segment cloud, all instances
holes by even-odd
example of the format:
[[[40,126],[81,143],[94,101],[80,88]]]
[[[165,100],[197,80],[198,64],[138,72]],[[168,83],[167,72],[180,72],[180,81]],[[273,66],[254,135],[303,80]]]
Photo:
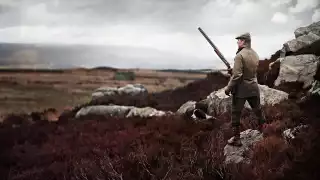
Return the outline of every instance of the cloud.
[[[320,21],[320,8],[315,10],[313,15],[312,16],[312,22],[316,22]]]
[[[228,59],[232,60],[237,48],[234,37],[244,32],[250,32],[253,38],[253,46],[262,58],[268,57],[281,47],[284,42],[294,37],[293,31],[297,28],[311,22],[311,17],[316,18],[319,13],[310,11],[317,0],[303,2],[298,0],[296,4],[291,0],[279,0],[275,1],[265,0],[177,0],[116,0],[54,0],[50,1],[42,0],[31,0],[5,1],[1,0],[0,5],[2,9],[0,13],[0,41],[5,42],[51,43],[62,44],[101,44],[111,46],[128,46],[138,48],[151,48],[161,51],[178,53],[183,57],[197,58],[201,61],[207,63],[212,59],[214,63],[222,64],[202,35],[196,30],[200,26],[214,42]],[[290,13],[295,12],[305,12],[303,13]]]
[[[274,0],[271,2],[271,6],[274,7],[276,7],[284,5],[286,5],[292,2],[292,0]]]
[[[119,24],[141,24],[151,26],[160,26],[170,31],[179,31],[191,33],[195,33],[194,28],[198,25],[202,25],[210,27],[216,33],[222,34],[239,29],[239,31],[244,31],[251,28],[260,33],[268,33],[271,31],[261,26],[255,26],[254,23],[265,23],[270,20],[275,11],[270,1],[264,0],[259,0],[255,1],[249,0],[182,0],[174,1],[164,0],[160,1],[152,0],[119,0],[115,1],[109,0],[70,0],[66,1],[58,0],[51,1],[37,0],[23,0],[21,4],[11,5],[16,9],[14,13],[18,14],[19,19],[4,19],[3,22],[9,21],[18,25],[31,25],[62,26],[66,25],[75,26],[101,26]],[[13,11],[9,17],[13,16]]]
[[[47,6],[45,3],[41,3],[39,4],[38,4],[25,8],[24,16],[22,18],[22,22],[28,22],[28,24],[33,25],[37,25],[41,24],[41,25],[53,23],[58,21],[62,19],[63,17],[57,14],[50,13],[47,8]]]
[[[294,6],[288,9],[292,13],[300,13],[306,11],[312,10],[312,9],[317,7],[320,3],[318,0],[297,0],[297,4]]]
[[[272,22],[280,24],[284,24],[287,23],[288,19],[288,16],[280,12],[276,12],[273,16],[271,20]]]

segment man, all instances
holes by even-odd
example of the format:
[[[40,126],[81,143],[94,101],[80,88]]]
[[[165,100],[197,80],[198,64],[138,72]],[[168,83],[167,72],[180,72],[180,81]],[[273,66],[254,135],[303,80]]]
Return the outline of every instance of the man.
[[[249,33],[245,33],[235,38],[238,40],[238,50],[235,57],[234,62],[234,66],[232,71],[232,75],[228,84],[225,89],[225,94],[228,95],[232,94],[232,125],[234,138],[228,141],[228,144],[236,146],[241,146],[242,144],[240,140],[240,119],[242,110],[247,100],[258,118],[259,122],[259,131],[265,126],[265,119],[262,112],[260,101],[260,92],[257,81],[257,70],[259,62],[259,58],[257,54],[251,47],[251,37]]]
[[[269,72],[271,70],[273,65],[277,63],[281,63],[281,62],[285,56],[286,53],[285,46],[280,50],[280,57],[275,61],[270,63],[269,66]]]
[[[277,63],[281,63],[281,62],[286,55],[285,47],[283,47],[280,52],[280,57],[276,60],[275,61],[270,63],[269,66],[269,72],[271,70],[273,65]]]

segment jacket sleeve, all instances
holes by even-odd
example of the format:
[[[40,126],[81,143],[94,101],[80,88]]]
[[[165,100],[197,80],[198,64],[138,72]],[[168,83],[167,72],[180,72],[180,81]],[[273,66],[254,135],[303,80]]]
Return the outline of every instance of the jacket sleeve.
[[[237,54],[235,58],[235,60],[233,68],[233,73],[231,77],[227,86],[228,89],[232,90],[240,81],[243,75],[243,71],[242,56],[241,54]]]

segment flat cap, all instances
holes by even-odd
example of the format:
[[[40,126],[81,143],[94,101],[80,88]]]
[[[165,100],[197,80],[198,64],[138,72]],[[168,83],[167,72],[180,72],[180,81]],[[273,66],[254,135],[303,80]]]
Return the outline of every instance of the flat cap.
[[[250,32],[249,34],[248,32],[243,34],[242,34],[236,37],[235,39],[246,39],[250,40],[251,38]]]

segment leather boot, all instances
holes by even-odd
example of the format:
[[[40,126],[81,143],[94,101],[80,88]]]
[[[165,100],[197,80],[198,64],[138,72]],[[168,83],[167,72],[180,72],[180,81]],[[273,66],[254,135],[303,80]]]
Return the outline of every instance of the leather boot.
[[[228,139],[228,144],[234,146],[242,146],[242,144],[240,138],[240,128],[238,127],[233,127],[232,130],[233,128],[233,133],[234,137],[229,140]]]

